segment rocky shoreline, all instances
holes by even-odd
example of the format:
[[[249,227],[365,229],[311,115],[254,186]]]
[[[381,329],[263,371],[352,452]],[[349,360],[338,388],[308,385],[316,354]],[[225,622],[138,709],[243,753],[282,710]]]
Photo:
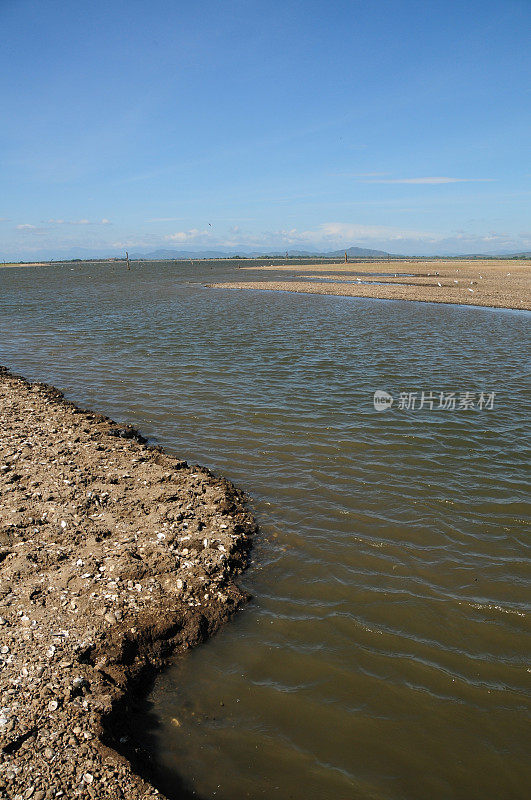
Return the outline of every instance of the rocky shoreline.
[[[216,631],[248,599],[232,580],[246,565],[256,525],[239,490],[206,469],[192,466],[148,445],[136,430],[75,406],[53,387],[28,382],[0,367],[0,800],[103,798],[110,800],[164,797],[144,778],[148,775],[130,715],[154,675],[172,655],[199,643]]]

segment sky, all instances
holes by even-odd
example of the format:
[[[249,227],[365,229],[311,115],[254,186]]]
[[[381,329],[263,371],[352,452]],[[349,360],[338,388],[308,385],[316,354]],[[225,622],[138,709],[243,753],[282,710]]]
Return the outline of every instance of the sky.
[[[358,245],[402,254],[499,253],[531,250],[531,173],[530,152],[531,0],[172,0],[91,0],[90,4],[63,0],[0,0],[0,260],[79,257],[158,250],[329,250]]]

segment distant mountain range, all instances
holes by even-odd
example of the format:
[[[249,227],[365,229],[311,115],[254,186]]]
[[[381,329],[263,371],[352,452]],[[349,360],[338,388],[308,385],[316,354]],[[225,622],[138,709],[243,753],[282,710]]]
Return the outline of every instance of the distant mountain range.
[[[248,251],[245,247],[238,247],[206,250],[160,249],[148,252],[130,252],[130,258],[134,260],[190,260],[228,258],[285,258],[287,251],[290,258],[344,259],[345,248],[329,251],[303,250],[282,250],[275,248]],[[390,257],[394,259],[421,258],[463,258],[467,259],[490,258],[531,258],[531,252],[465,253],[458,254],[441,252],[421,255],[417,254],[395,254],[380,250],[352,246],[345,249],[350,260],[371,258],[384,259]],[[111,252],[97,251],[91,248],[76,247],[63,254],[43,250],[38,253],[22,253],[14,257],[10,254],[0,255],[0,260],[22,263],[36,261],[65,261],[78,260],[95,261],[113,259],[125,259],[125,250]]]
[[[345,251],[349,259],[360,258],[385,258],[390,257],[395,259],[420,258],[530,258],[531,253],[501,253],[497,254],[489,253],[448,254],[442,253],[423,256],[413,255],[399,255],[380,250],[352,246],[348,248],[331,251],[291,250],[279,250],[275,248],[249,251],[244,249],[194,250],[161,249],[145,253],[130,253],[130,258],[138,260],[167,260],[196,259],[241,258],[262,258],[272,257],[286,258],[286,252],[290,258],[316,258],[331,259],[344,258]]]
[[[326,252],[299,250],[285,250],[281,251],[276,249],[248,251],[242,249],[196,250],[160,249],[146,253],[130,253],[130,258],[141,260],[196,259],[231,258],[237,256],[249,258],[266,257],[278,257],[285,258],[287,252],[289,257],[302,258],[312,257],[327,258],[337,258],[344,257],[345,249]],[[383,251],[358,247],[351,247],[346,249],[347,256],[351,258],[386,258],[389,254]]]

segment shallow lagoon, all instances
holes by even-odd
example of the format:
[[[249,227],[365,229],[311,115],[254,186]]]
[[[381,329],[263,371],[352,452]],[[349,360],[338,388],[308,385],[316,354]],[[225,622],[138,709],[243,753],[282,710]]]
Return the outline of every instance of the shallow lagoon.
[[[176,454],[220,471],[248,491],[261,527],[250,569],[241,581],[255,599],[223,632],[160,677],[150,698],[161,725],[155,732],[161,770],[179,773],[200,796],[220,798],[391,799],[522,797],[531,776],[526,766],[529,626],[529,553],[525,499],[529,408],[525,397],[528,313],[352,298],[205,289],[201,283],[238,276],[237,264],[203,262],[194,264],[134,264],[129,274],[119,265],[69,265],[0,271],[0,362],[29,377],[61,386],[69,398],[135,425]],[[496,392],[493,410],[373,410],[372,395],[377,388],[392,392]]]

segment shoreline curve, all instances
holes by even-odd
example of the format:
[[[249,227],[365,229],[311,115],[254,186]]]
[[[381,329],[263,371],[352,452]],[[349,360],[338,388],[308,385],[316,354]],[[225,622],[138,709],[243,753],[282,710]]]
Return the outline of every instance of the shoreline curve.
[[[148,444],[135,428],[78,407],[51,385],[29,382],[0,366],[0,695],[0,797],[50,800],[54,797],[159,800],[165,796],[151,783],[154,775],[147,752],[131,731],[131,722],[153,679],[175,653],[181,653],[211,637],[250,597],[233,582],[247,565],[256,523],[246,504],[245,494],[206,468],[192,466]]]
[[[338,264],[277,265],[244,267],[249,274],[244,280],[207,283],[208,288],[248,289],[354,297],[369,299],[398,300],[513,310],[531,310],[531,263],[527,259],[515,263],[510,260],[472,261],[464,259],[429,261],[413,261],[405,259],[399,262],[377,262],[360,261]]]

